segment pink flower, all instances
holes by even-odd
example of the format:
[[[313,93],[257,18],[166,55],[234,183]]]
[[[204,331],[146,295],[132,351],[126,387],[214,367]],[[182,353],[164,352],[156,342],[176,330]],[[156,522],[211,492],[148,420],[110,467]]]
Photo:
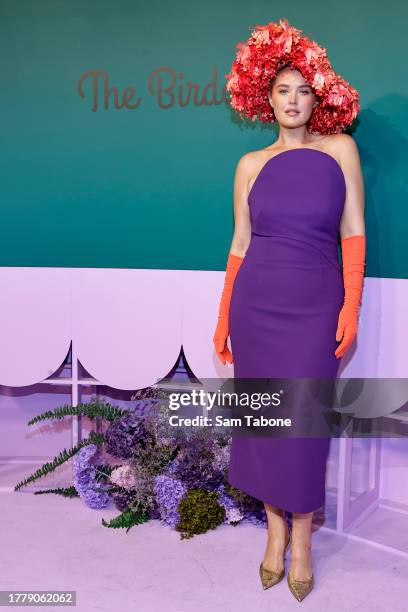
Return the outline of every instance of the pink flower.
[[[252,35],[253,40],[259,45],[268,44],[270,40],[269,35],[269,30],[266,28],[260,28],[262,29],[255,30]]]
[[[250,57],[250,53],[251,54],[249,45],[243,45],[237,54],[237,59],[243,63]]]
[[[329,104],[336,106],[340,106],[342,104],[344,97],[339,94],[335,92],[331,92],[333,93],[330,93],[327,99]]]
[[[110,478],[111,482],[126,489],[131,489],[137,487],[137,480],[136,475],[130,465],[126,464],[115,468],[112,472]]]
[[[313,83],[312,81],[312,85],[315,89],[319,89],[323,87],[325,83],[325,78],[323,74],[317,71],[314,76]]]

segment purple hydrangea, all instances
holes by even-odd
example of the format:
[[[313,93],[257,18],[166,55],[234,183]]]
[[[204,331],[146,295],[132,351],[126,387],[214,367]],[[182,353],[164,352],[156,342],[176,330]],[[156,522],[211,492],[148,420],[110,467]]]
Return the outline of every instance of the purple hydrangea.
[[[215,469],[221,472],[228,470],[230,457],[230,442],[223,446],[219,445],[218,443],[214,445],[214,462],[213,464]]]
[[[187,489],[185,485],[177,479],[164,475],[160,475],[155,478],[154,487],[154,491],[160,514],[160,518],[164,522],[172,527],[175,527],[179,521],[180,516],[177,510],[179,502],[186,493]]]
[[[237,522],[241,521],[245,516],[237,506],[233,499],[225,492],[225,488],[223,484],[221,484],[218,489],[219,494],[218,503],[225,508],[226,516],[224,522],[229,523]]]
[[[187,443],[178,453],[172,469],[175,478],[183,482],[188,489],[199,488],[210,490],[216,489],[223,482],[223,475],[221,471],[214,466],[215,458],[213,450],[213,440],[198,436]]]
[[[74,464],[76,470],[84,470],[90,466],[90,460],[95,456],[98,447],[94,444],[89,444],[82,447],[74,457]]]
[[[102,489],[98,487],[94,488],[90,487],[85,493],[83,497],[85,502],[90,508],[95,509],[100,509],[106,507],[110,500],[108,492],[107,492]]]
[[[115,420],[110,424],[105,433],[106,451],[118,458],[127,459],[133,456],[135,446],[147,437],[147,432],[144,421],[144,417],[133,411]]]
[[[92,462],[97,452],[98,448],[95,444],[90,444],[81,448],[74,457],[73,469],[74,481],[74,485],[82,500],[92,509],[99,509],[105,507],[109,502],[109,495],[102,485],[98,484],[96,480],[96,464]]]

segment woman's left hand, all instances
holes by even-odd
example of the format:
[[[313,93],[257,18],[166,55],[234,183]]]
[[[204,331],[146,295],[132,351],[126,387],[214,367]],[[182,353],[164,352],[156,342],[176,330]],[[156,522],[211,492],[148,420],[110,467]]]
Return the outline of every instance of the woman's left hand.
[[[336,334],[336,341],[341,341],[341,344],[336,348],[335,355],[337,358],[341,358],[357,336],[358,324],[358,311],[344,304],[339,314],[338,324]]]

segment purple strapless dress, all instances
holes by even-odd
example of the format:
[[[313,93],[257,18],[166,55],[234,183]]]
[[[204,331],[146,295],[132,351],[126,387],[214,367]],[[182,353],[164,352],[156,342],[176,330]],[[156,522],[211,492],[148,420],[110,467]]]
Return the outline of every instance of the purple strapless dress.
[[[230,305],[229,326],[235,378],[292,377],[336,378],[340,361],[333,355],[339,343],[335,339],[339,313],[344,301],[343,279],[338,256],[339,226],[346,195],[345,177],[339,164],[332,156],[316,149],[298,148],[276,154],[264,164],[248,196],[252,232],[250,244],[235,280]],[[233,437],[232,442],[228,478],[230,484],[256,498],[290,512],[305,513],[316,510],[325,504],[325,477],[330,438],[272,438],[258,437]]]

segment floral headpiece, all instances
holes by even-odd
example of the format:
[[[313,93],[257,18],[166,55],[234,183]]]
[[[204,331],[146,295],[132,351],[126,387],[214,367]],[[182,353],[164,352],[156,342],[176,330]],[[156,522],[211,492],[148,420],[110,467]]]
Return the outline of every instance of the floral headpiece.
[[[241,120],[244,115],[254,121],[258,118],[262,122],[275,122],[276,118],[268,100],[271,80],[282,66],[289,63],[293,69],[298,69],[320,99],[319,103],[314,109],[308,123],[308,129],[310,133],[327,134],[341,133],[351,123],[360,111],[358,91],[334,71],[327,57],[326,50],[305,36],[301,36],[302,31],[290,25],[286,19],[280,19],[279,24],[271,22],[266,25],[257,25],[246,43],[237,43],[238,50],[229,75],[224,75],[227,79],[227,90],[231,92],[230,105],[240,114]]]

